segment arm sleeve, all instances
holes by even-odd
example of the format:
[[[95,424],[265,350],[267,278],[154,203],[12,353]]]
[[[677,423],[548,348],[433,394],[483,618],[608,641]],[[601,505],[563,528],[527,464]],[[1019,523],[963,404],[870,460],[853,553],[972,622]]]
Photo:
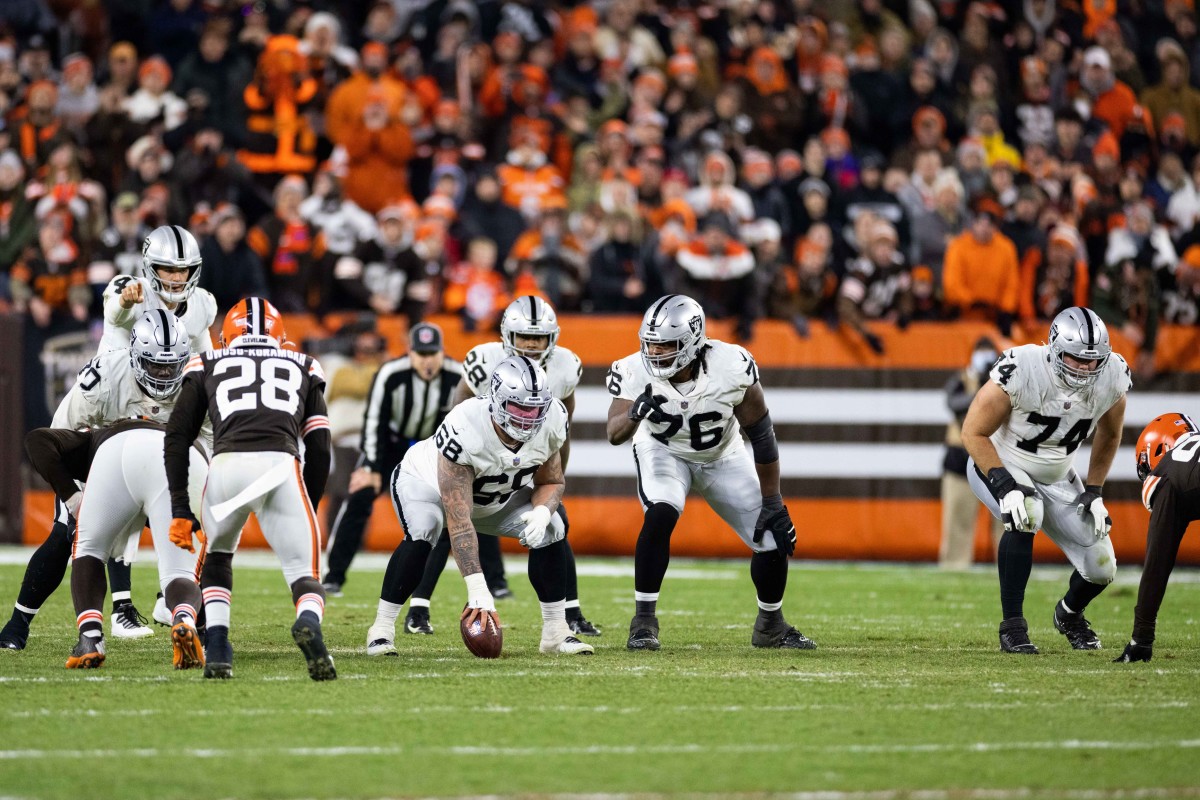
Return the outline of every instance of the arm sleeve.
[[[185,378],[175,406],[167,423],[164,444],[164,459],[171,499],[173,517],[190,514],[190,500],[188,488],[189,449],[199,433],[206,417],[208,407],[203,385],[203,370],[196,370]]]
[[[305,457],[303,469],[303,480],[311,502],[314,508],[318,505],[323,494],[329,475],[331,460],[331,436],[326,404],[323,393],[323,382],[314,382],[310,389],[306,407],[308,412],[303,429],[303,437],[305,448]]]
[[[1166,590],[1169,577],[1175,564],[1179,547],[1189,521],[1180,514],[1177,499],[1169,480],[1162,479],[1152,501],[1153,506],[1148,531],[1145,560],[1139,587],[1134,617],[1133,638],[1138,644],[1148,645],[1154,642],[1157,616]]]
[[[67,499],[78,491],[75,481],[86,482],[90,461],[92,436],[90,432],[45,428],[30,431],[25,440],[26,449],[33,467],[51,486],[59,498]]]

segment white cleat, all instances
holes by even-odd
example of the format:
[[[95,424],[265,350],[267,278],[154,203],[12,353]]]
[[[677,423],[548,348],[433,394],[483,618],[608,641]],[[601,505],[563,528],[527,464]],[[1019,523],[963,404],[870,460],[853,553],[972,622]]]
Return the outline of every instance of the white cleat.
[[[594,654],[593,646],[577,639],[565,622],[553,627],[544,627],[539,649],[541,653],[548,654],[588,655]]]
[[[152,618],[155,623],[164,626],[171,627],[173,623],[172,615],[166,605],[164,596],[159,596],[156,601],[152,614]]]
[[[139,639],[153,635],[154,631],[148,626],[148,622],[131,603],[126,603],[113,612],[110,620],[111,626],[111,634],[114,638],[125,639]]]
[[[385,656],[398,657],[394,642],[395,635],[394,630],[390,631],[373,627],[368,630],[366,651],[368,656]]]

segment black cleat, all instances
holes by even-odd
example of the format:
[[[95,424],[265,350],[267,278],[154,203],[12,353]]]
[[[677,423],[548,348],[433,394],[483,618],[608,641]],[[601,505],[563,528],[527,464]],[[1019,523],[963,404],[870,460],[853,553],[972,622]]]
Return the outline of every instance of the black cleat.
[[[1056,629],[1067,638],[1073,649],[1078,650],[1096,650],[1101,649],[1101,642],[1082,613],[1068,613],[1064,608],[1061,599],[1055,606],[1053,617],[1053,622]]]
[[[1029,639],[1027,622],[1022,616],[1002,621],[999,627],[999,639],[1002,652],[1021,654],[1038,654],[1039,650]]]
[[[210,679],[228,679],[232,678],[233,649],[228,639],[228,629],[221,626],[208,629],[204,637],[205,647],[205,654],[204,677]]]
[[[629,637],[627,641],[627,650],[651,650],[656,651],[660,649],[660,642],[658,638],[659,628],[658,621],[655,616],[643,616],[635,615],[631,620]]]
[[[578,635],[596,637],[601,636],[601,631],[592,623],[585,618],[581,616],[577,618],[568,620],[568,625],[573,634]]]
[[[19,651],[24,649],[27,643],[29,633],[29,629],[28,625],[19,625],[10,620],[0,632],[0,649]]]
[[[504,585],[492,590],[492,595],[494,600],[502,600],[514,598],[514,594],[508,586]]]
[[[320,623],[307,613],[298,618],[292,627],[292,635],[295,642],[305,656],[310,677],[315,681],[334,680],[337,676],[332,657],[328,652],[324,643]]]
[[[416,634],[431,635],[435,632],[430,623],[430,617],[428,608],[410,608],[406,617],[404,628],[405,632],[409,634]]]
[[[96,669],[102,666],[105,660],[105,646],[101,636],[88,636],[81,634],[76,644],[68,658],[65,665],[67,669]]]
[[[326,581],[322,585],[328,597],[332,597],[339,598],[343,596],[342,585],[343,584]]]
[[[759,648],[812,650],[818,648],[816,644],[786,622],[781,613],[765,614],[760,610],[754,625],[752,635],[752,646]]]

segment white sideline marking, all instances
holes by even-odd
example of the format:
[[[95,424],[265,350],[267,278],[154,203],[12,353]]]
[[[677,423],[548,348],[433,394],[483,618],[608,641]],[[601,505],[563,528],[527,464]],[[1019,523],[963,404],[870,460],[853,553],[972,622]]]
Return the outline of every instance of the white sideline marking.
[[[261,748],[176,748],[24,749],[0,750],[0,760],[120,758],[148,758],[191,757],[198,758],[319,757],[398,756],[408,754],[467,756],[532,757],[587,755],[699,754],[720,753],[731,754],[793,752],[800,751],[832,754],[843,753],[865,755],[920,753],[988,753],[1014,751],[1092,750],[1135,751],[1180,749],[1187,750],[1200,748],[1200,739],[1145,741],[1077,740],[1026,742],[971,742],[965,743],[804,745],[795,743],[729,744],[710,745],[697,743],[621,745],[529,746],[438,746],[434,747],[366,746]]]
[[[222,717],[231,716],[254,717],[285,715],[318,716],[322,717],[343,716],[348,710],[357,715],[388,715],[403,714],[417,716],[444,714],[456,715],[473,713],[492,714],[535,714],[539,713],[572,714],[580,713],[630,715],[644,713],[645,708],[640,706],[578,706],[564,705],[525,707],[492,705],[480,707],[472,706],[435,705],[431,706],[401,708],[365,707],[330,709],[298,707],[277,708],[194,709],[188,712],[189,717]],[[860,704],[811,704],[764,706],[748,705],[714,705],[672,706],[670,713],[729,714],[795,713],[862,709]],[[146,717],[178,714],[177,710],[156,708],[130,709],[40,709],[0,711],[3,716],[17,719],[78,717],[93,718],[116,717]],[[1023,708],[1043,708],[1056,705],[1075,705],[1080,701],[1064,697],[1060,703],[1047,698],[1032,702],[916,703],[888,705],[891,711],[1009,710]],[[1137,703],[1129,701],[1089,702],[1089,707],[1119,709],[1185,709],[1193,707],[1189,701],[1167,701],[1156,703]]]
[[[820,790],[796,792],[714,793],[659,794],[655,793],[522,794],[513,796],[528,800],[668,800],[681,797],[693,800],[959,800],[1034,800],[1038,798],[1053,798],[1057,800],[1165,800],[1171,798],[1200,798],[1200,788],[1186,787],[1118,789],[1038,789],[1020,787],[1001,789],[980,788],[964,789],[914,789],[850,791],[834,790]],[[510,795],[481,795],[448,797],[441,800],[499,800]]]

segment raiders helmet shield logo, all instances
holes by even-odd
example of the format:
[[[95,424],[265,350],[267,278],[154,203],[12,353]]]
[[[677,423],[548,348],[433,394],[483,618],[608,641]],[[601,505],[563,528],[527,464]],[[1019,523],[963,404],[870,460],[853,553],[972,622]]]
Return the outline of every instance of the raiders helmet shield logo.
[[[701,316],[695,315],[689,321],[689,327],[693,335],[699,334],[703,326],[703,320]]]

